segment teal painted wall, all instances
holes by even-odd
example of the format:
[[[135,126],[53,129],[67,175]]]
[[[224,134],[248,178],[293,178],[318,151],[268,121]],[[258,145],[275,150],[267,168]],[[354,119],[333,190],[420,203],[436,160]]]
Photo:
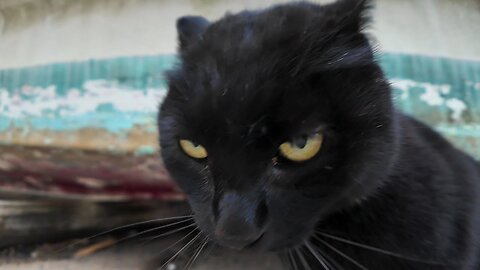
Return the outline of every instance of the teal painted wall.
[[[163,72],[175,62],[175,55],[163,55],[162,56],[134,57],[125,57],[106,60],[92,60],[83,62],[61,63],[28,68],[12,69],[0,71],[0,132],[13,127],[17,127],[33,131],[37,129],[46,129],[58,131],[73,130],[89,127],[103,128],[111,132],[121,132],[138,124],[142,125],[150,121],[161,97],[165,90],[165,83],[163,79]]]
[[[99,128],[120,136],[129,130],[139,126],[145,127],[148,132],[155,132],[155,115],[158,104],[166,92],[163,72],[174,64],[176,60],[174,54],[142,57],[123,57],[111,59],[52,64],[26,68],[0,70],[0,133],[13,129],[20,129],[27,133],[33,133],[41,130],[64,131],[72,131],[84,128]],[[480,158],[480,62],[414,55],[386,53],[379,56],[379,60],[391,82],[395,93],[395,100],[398,107],[430,124],[461,147]]]

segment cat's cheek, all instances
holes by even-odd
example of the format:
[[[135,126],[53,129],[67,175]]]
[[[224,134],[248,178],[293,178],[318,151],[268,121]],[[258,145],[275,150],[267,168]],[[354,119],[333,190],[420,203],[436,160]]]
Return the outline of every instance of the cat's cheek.
[[[276,187],[278,188],[271,188],[267,194],[267,202],[269,210],[269,220],[265,234],[258,248],[265,251],[272,251],[295,247],[299,246],[311,237],[318,221],[319,216],[325,203],[325,200],[314,200],[306,198],[300,195],[295,191]]]
[[[253,247],[259,251],[270,252],[274,252],[297,247],[302,246],[302,244],[312,236],[315,227],[313,222],[304,222],[303,226],[295,226],[293,227],[286,224],[279,223],[274,226],[270,227],[264,234],[260,241]]]
[[[211,206],[210,208],[211,203],[207,202],[203,203],[194,202],[189,200],[189,203],[194,213],[194,216],[195,222],[197,226],[204,234],[208,236],[212,236],[213,234],[214,229],[215,225],[214,220],[214,216],[212,210]]]
[[[211,209],[211,205],[212,197],[209,193],[199,192],[201,190],[200,186],[186,179],[181,179],[180,180],[181,176],[173,177],[182,191],[185,193],[187,200],[194,214],[195,223],[200,230],[207,235],[210,235],[213,230],[213,214]]]
[[[205,201],[209,199],[213,194],[213,187],[211,181],[207,180],[209,178],[201,173],[205,168],[205,166],[198,162],[192,160],[184,154],[169,148],[162,155],[166,169],[182,191],[194,200]]]

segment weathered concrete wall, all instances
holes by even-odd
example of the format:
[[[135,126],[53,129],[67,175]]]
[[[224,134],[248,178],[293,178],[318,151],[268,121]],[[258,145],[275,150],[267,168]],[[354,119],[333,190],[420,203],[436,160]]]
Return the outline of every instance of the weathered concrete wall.
[[[177,17],[187,14],[201,14],[212,19],[218,18],[227,11],[237,11],[247,8],[256,8],[287,1],[269,0],[246,0],[242,1],[230,0],[85,0],[78,1],[59,0],[0,0],[0,68],[21,67],[56,62],[117,57],[122,56],[168,54],[174,52],[176,46],[174,24]],[[392,52],[413,53],[469,59],[480,59],[480,2],[476,0],[377,0],[377,7],[374,12],[375,22],[371,31],[377,38],[383,50]],[[331,2],[326,0],[317,2]]]
[[[0,189],[60,195],[109,198],[177,198],[179,194],[171,184],[158,159],[156,116],[158,105],[166,91],[162,73],[175,62],[176,35],[174,25],[177,17],[187,14],[202,14],[212,19],[217,18],[228,10],[233,11],[270,5],[274,0],[221,1],[125,0],[0,0]],[[371,31],[377,38],[382,50],[379,59],[395,90],[397,106],[430,124],[458,145],[476,157],[480,157],[480,40],[477,36],[480,31],[480,3],[472,0],[377,0],[378,6]]]
[[[67,148],[88,150],[119,151],[141,154],[157,152],[155,113],[165,90],[162,72],[173,63],[176,44],[175,19],[186,14],[201,14],[211,19],[218,18],[227,11],[264,7],[281,1],[275,0],[258,1],[142,0],[85,0],[79,1],[57,0],[0,0],[0,144]],[[480,2],[473,0],[377,0],[377,7],[374,11],[374,22],[370,30],[377,39],[382,52],[382,63],[395,88],[400,91],[399,104],[403,109],[442,129],[448,136],[463,136],[460,141],[470,140],[471,126],[480,123],[480,76],[480,62],[437,58],[444,55],[453,58],[480,59],[480,41],[477,37],[480,25]],[[479,149],[462,142],[469,149]],[[434,57],[427,58],[413,55],[429,55]]]

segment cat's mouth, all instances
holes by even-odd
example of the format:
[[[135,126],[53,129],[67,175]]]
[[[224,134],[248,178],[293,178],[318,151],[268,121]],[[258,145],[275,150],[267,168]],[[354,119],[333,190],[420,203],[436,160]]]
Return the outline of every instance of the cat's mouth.
[[[303,241],[296,239],[292,239],[287,241],[276,238],[266,232],[265,232],[260,235],[254,240],[246,244],[239,244],[237,245],[231,242],[228,242],[223,239],[219,239],[215,242],[221,246],[231,249],[239,251],[247,250],[247,251],[270,252],[275,252],[298,246]]]
[[[255,249],[256,246],[259,246],[259,244],[262,240],[263,239],[265,234],[263,232],[258,238],[251,243],[244,247],[246,248],[243,249]]]
[[[238,250],[247,250],[255,249],[259,248],[263,238],[265,234],[262,232],[257,236],[249,238],[244,239],[236,238],[218,238],[216,242],[220,245],[231,249]]]

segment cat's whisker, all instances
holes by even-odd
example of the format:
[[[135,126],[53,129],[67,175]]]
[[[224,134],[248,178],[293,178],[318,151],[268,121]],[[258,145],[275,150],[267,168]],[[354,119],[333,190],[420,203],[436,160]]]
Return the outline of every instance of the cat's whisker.
[[[193,259],[196,255],[202,246],[204,244],[200,244],[195,250],[192,255],[189,259],[185,265],[186,266],[182,269],[186,270],[190,269],[191,265],[193,261]]]
[[[197,249],[193,256],[189,261],[186,266],[186,270],[189,270],[191,267],[195,262],[195,261],[199,256],[202,251],[209,241],[209,236],[205,237],[203,244]]]
[[[208,258],[208,257],[212,252],[216,245],[215,243],[209,240],[208,243],[209,244],[204,253],[204,257],[207,258]]]
[[[324,253],[323,254],[323,255],[326,259],[328,261],[332,264],[333,264],[333,268],[337,270],[344,270],[344,268],[336,261],[330,256]]]
[[[325,270],[331,270],[328,266],[325,260],[321,254],[312,246],[310,242],[306,241],[305,244],[306,247],[311,253],[318,261],[322,266]]]
[[[311,268],[309,264],[308,263],[308,262],[305,257],[300,250],[296,248],[295,250],[300,260],[302,266],[307,270],[311,270]]]
[[[158,222],[162,222],[175,220],[182,219],[193,219],[193,215],[183,215],[185,216],[180,216],[154,219],[143,221],[128,224],[113,228],[99,233],[95,234],[74,242],[62,248],[55,251],[54,253],[58,253],[67,250],[85,242],[96,238],[102,236],[124,229],[132,228],[136,226],[148,224]]]
[[[209,171],[209,167],[208,166],[204,166],[200,171],[200,173],[204,173]]]
[[[298,267],[295,259],[291,250],[289,250],[288,253],[289,259],[292,266],[294,270],[298,270]]]
[[[94,235],[87,238],[83,239],[83,241],[88,240],[113,232],[124,229],[127,229],[135,226],[147,224],[157,222],[162,222],[175,220],[182,219],[189,219],[187,220],[193,219],[193,215],[184,215],[186,216],[182,216],[163,218],[155,219],[138,222],[120,226],[100,233]]]
[[[184,223],[193,221],[191,220],[193,219],[188,219],[184,220],[167,224],[149,229],[130,235],[120,239],[117,243],[123,242],[145,234],[163,229],[167,228]],[[170,231],[166,233],[165,234],[165,235],[169,235],[179,230],[177,228],[176,230]],[[195,224],[190,224],[181,228],[179,229],[184,229],[190,227]]]
[[[368,270],[368,268],[367,268],[356,261],[352,258],[347,255],[331,245],[320,239],[316,239],[325,246],[329,248],[333,251],[335,252],[355,265],[359,268],[363,270]]]
[[[175,246],[179,243],[186,239],[187,238],[192,234],[197,231],[195,230],[197,229],[192,229],[189,233],[184,236],[169,246],[165,248],[156,255],[159,255]]]
[[[323,260],[328,267],[332,269],[337,270],[337,267],[333,265],[332,264],[330,260],[328,260],[328,257],[318,248],[317,247],[317,251],[319,255],[323,258]]]
[[[170,258],[161,266],[157,269],[161,269],[166,266],[182,252],[187,248],[199,238],[201,234],[201,232],[197,232],[199,233],[188,242],[177,252]]]
[[[196,227],[196,224],[189,224],[189,225],[179,228],[176,229],[168,232],[163,233],[159,235],[154,236],[143,242],[143,245],[145,245],[150,242],[152,241],[160,238],[166,236],[182,231],[188,228],[195,227]],[[194,228],[193,232],[195,230]]]
[[[422,263],[427,264],[440,265],[444,265],[444,263],[423,260],[400,254],[394,252],[363,244],[359,243],[346,239],[333,235],[323,232],[317,231],[318,234],[327,238],[338,241],[343,243],[348,244],[369,250],[383,254],[395,257],[406,260]],[[313,236],[317,239],[319,238],[317,237]]]

